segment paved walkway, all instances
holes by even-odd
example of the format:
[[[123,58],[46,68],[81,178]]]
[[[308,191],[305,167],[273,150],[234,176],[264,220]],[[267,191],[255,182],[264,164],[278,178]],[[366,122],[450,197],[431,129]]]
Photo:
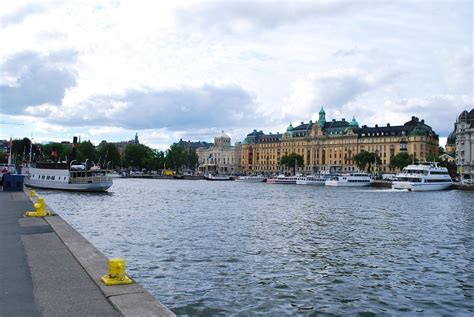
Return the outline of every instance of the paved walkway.
[[[112,305],[47,222],[40,218],[22,218],[24,211],[34,210],[32,203],[23,192],[0,192],[0,316],[122,316]]]

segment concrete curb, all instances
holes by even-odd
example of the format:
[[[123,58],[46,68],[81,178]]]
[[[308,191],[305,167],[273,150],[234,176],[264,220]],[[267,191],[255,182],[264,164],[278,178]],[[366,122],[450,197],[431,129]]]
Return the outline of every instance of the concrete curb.
[[[50,225],[59,238],[69,250],[86,272],[99,288],[104,295],[119,312],[125,316],[175,316],[175,314],[155,298],[144,288],[140,284],[136,283],[129,285],[106,286],[99,280],[102,276],[108,273],[108,258],[104,255],[79,233],[64,220],[59,215],[49,217],[45,217],[44,221]],[[26,187],[24,191],[33,203],[37,203],[37,197],[30,197],[30,190]],[[47,210],[52,210],[47,205]]]

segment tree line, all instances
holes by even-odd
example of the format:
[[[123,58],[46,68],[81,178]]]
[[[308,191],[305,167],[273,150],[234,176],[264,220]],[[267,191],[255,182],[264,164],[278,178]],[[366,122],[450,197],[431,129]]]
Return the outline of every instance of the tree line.
[[[97,148],[89,141],[83,141],[77,144],[76,159],[80,162],[88,161],[107,167],[117,169],[145,169],[149,170],[168,169],[178,170],[187,169],[193,170],[197,168],[198,161],[198,157],[195,150],[191,148],[185,148],[175,143],[166,151],[155,150],[145,145],[131,143],[127,145],[122,156],[114,143],[107,143]],[[12,141],[12,154],[14,163],[18,165],[29,161],[31,148],[31,157],[33,161],[68,161],[72,152],[72,143],[66,143],[32,144],[29,138],[17,139]],[[0,162],[7,163],[9,153],[7,152],[0,156]]]

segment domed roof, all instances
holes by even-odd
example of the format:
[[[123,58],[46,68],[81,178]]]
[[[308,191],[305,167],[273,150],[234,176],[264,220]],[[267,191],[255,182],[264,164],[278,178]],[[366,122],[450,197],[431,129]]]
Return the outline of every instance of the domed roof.
[[[455,145],[456,140],[456,136],[455,131],[452,131],[448,136],[447,140],[447,144],[450,145]]]
[[[287,131],[293,131],[293,128],[292,123],[290,123],[287,129]]]
[[[417,136],[421,136],[426,135],[427,129],[420,125],[418,125],[411,131],[410,135]]]
[[[458,120],[459,121],[464,121],[470,119],[471,119],[470,113],[466,110],[465,110],[459,115]]]
[[[354,115],[352,120],[353,121],[351,121],[349,126],[352,127],[358,127],[359,125],[355,118],[355,117]]]
[[[248,138],[247,137],[245,138],[244,139],[242,142],[243,145],[245,145],[249,144]]]
[[[221,138],[226,138],[230,139],[230,138],[225,132],[224,134],[224,130],[221,130],[221,134],[218,136],[216,137]]]

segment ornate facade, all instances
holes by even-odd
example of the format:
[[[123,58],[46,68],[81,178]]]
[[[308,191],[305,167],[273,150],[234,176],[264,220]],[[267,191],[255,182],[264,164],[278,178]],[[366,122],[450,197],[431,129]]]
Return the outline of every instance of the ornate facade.
[[[403,125],[399,126],[390,126],[392,125],[370,127],[364,126],[360,127],[354,116],[350,122],[343,119],[326,121],[325,112],[321,107],[318,122],[302,123],[294,128],[291,123],[285,133],[268,134],[255,130],[246,137],[242,143],[242,164],[243,170],[249,173],[275,173],[283,171],[289,171],[291,167],[279,166],[281,157],[293,153],[301,155],[304,161],[304,166],[297,166],[297,172],[309,173],[320,172],[353,171],[358,169],[352,157],[362,151],[374,152],[381,158],[381,164],[372,167],[373,171],[390,171],[390,159],[400,152],[405,151],[419,159],[438,154],[439,137],[424,121],[414,117]]]
[[[234,147],[231,144],[231,138],[222,131],[221,135],[214,137],[214,145],[207,147],[202,147],[195,149],[198,156],[199,167],[199,171],[204,172],[209,172],[221,174],[232,174],[241,171],[241,143],[237,142]]]
[[[474,179],[474,112],[474,108],[469,111],[464,110],[459,116],[455,124],[455,156],[456,164],[458,167],[458,172],[463,179]]]

